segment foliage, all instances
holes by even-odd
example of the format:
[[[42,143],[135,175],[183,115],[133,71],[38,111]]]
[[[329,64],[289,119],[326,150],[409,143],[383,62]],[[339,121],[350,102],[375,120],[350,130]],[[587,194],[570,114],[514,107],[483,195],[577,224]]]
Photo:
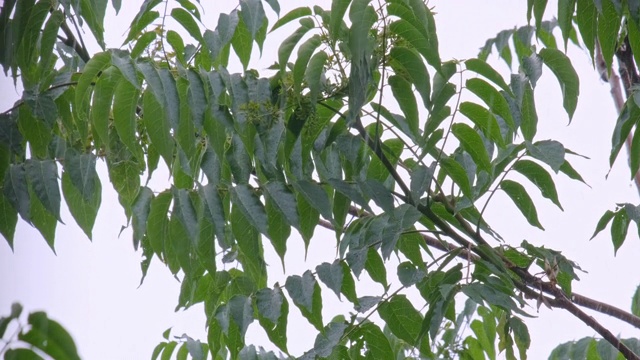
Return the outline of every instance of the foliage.
[[[34,312],[29,314],[27,320],[27,325],[21,323],[20,318],[23,308],[19,303],[13,303],[9,316],[5,317],[0,317],[0,337],[4,343],[3,347],[0,351],[6,360],[33,359],[43,359],[42,354],[54,359],[80,359],[74,341],[68,332],[57,322],[49,318],[45,312]],[[10,330],[9,334],[6,330]]]
[[[245,343],[247,328],[257,322],[282,354],[290,355],[286,330],[293,305],[317,331],[314,346],[301,358],[433,358],[494,359],[502,351],[508,359],[525,358],[530,344],[523,307],[528,301],[568,310],[631,359],[633,351],[576,306],[590,307],[588,299],[571,291],[580,268],[558,251],[525,242],[504,241],[482,217],[495,192],[504,191],[530,225],[542,229],[531,189],[562,209],[554,179],[557,175],[583,181],[569,161],[577,155],[556,140],[537,138],[536,82],[546,66],[558,80],[567,117],[572,120],[579,96],[579,79],[569,59],[558,46],[552,31],[558,25],[565,46],[579,34],[586,49],[595,57],[598,42],[608,70],[623,38],[640,54],[637,1],[559,1],[557,23],[542,21],[547,1],[530,0],[528,18],[536,24],[502,32],[488,41],[476,59],[444,61],[440,58],[434,14],[421,0],[389,0],[377,5],[367,0],[333,0],[329,9],[301,7],[281,15],[278,1],[241,0],[237,9],[220,16],[214,30],[204,28],[198,6],[187,0],[173,1],[161,16],[161,0],[145,0],[131,25],[124,45],[128,50],[104,48],[103,22],[107,1],[6,1],[0,14],[0,63],[25,88],[22,100],[0,115],[0,231],[11,247],[18,218],[36,227],[53,250],[63,197],[77,223],[90,239],[101,198],[102,180],[96,171],[97,159],[106,160],[109,178],[132,228],[134,249],[142,248],[144,275],[152,258],[160,259],[182,283],[178,309],[204,302],[208,331],[206,344],[184,335],[177,358],[276,358],[275,354]],[[336,256],[300,274],[288,274],[284,284],[271,283],[263,251],[271,245],[283,263],[293,228],[309,246],[318,225],[336,232]],[[610,223],[614,249],[620,249],[632,219],[640,226],[638,206],[622,204],[602,217],[594,236]],[[297,26],[277,49],[278,61],[263,75],[250,68],[253,44],[261,51],[270,32]],[[640,132],[639,99],[629,96],[612,137],[611,164],[631,131]],[[323,320],[323,302],[331,293],[352,303],[354,312]],[[90,55],[68,23],[85,23],[104,51]],[[506,79],[486,61],[493,48],[511,66],[515,51],[518,72]],[[152,189],[146,185],[159,165],[168,168],[172,177],[167,189]],[[361,294],[355,283],[365,275],[383,286],[379,294]],[[167,334],[152,356],[169,358],[179,344]],[[640,135],[631,143],[631,172],[636,174],[640,160]],[[245,71],[231,74],[227,69],[233,52]],[[613,316],[640,327],[637,316],[623,311]],[[156,22],[171,16],[181,28],[173,31]],[[603,341],[586,340],[580,348],[600,348]],[[280,18],[271,26],[265,4]],[[392,256],[400,260],[395,273],[390,265]],[[532,41],[534,35],[543,45],[539,51]],[[121,1],[111,1],[117,12]],[[369,321],[375,313],[382,321]]]

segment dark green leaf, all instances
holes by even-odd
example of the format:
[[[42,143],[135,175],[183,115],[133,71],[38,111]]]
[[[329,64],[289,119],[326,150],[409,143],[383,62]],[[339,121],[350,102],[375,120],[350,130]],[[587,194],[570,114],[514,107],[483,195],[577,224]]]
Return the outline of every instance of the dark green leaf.
[[[308,7],[299,7],[292,10],[277,20],[269,32],[272,32],[282,26],[287,24],[295,19],[303,17],[312,15],[312,10]]]
[[[263,205],[255,192],[255,190],[248,185],[244,184],[240,184],[233,188],[231,192],[234,205],[237,205],[238,207],[249,221],[253,227],[262,233],[268,236],[268,219]]]
[[[66,154],[64,164],[64,169],[68,174],[72,183],[83,197],[87,201],[95,199],[95,192],[97,191],[95,187],[96,182],[99,182],[98,175],[96,171],[96,156],[92,154],[77,154],[72,151],[67,151]]]
[[[308,65],[305,70],[304,77],[306,81],[310,91],[309,95],[311,99],[311,101],[315,101],[317,97],[321,92],[325,85],[325,80],[323,80],[325,70],[324,69],[325,65],[329,58],[327,54],[323,51],[320,51],[313,55],[309,61]]]
[[[620,247],[621,247],[625,240],[630,222],[626,211],[620,211],[615,214],[611,223],[611,232],[612,242],[614,246],[614,253],[615,255]]]
[[[73,182],[72,178],[66,170],[62,175],[62,191],[66,201],[69,210],[76,221],[85,234],[91,239],[92,237],[92,231],[101,201],[101,186],[100,181],[97,177],[93,179],[93,190],[90,198],[88,199],[83,196]]]
[[[21,340],[38,348],[48,355],[55,359],[80,359],[74,341],[68,332],[57,322],[48,318],[44,312],[34,312],[29,315],[28,322],[31,327],[29,331],[21,334],[17,337]]]
[[[499,146],[504,146],[504,140],[501,134],[499,123],[493,114],[482,106],[471,102],[462,102],[459,107],[459,111],[468,118],[483,131],[484,135],[495,142]]]
[[[147,225],[147,221],[149,214],[150,204],[154,196],[152,190],[144,185],[140,190],[136,199],[132,205],[132,214],[133,236],[134,247],[137,251],[138,246],[146,233]]]
[[[342,25],[344,24],[343,19],[345,14],[348,7],[352,0],[336,0],[332,1],[331,8],[331,20],[329,24],[329,31],[330,39],[334,42],[340,37],[341,33]]]
[[[560,142],[552,140],[544,140],[532,144],[526,141],[526,145],[529,155],[537,159],[542,161],[548,165],[557,173],[565,162],[565,148]]]
[[[440,159],[440,163],[442,167],[447,174],[452,179],[455,184],[459,186],[463,194],[470,199],[474,198],[470,182],[466,172],[462,165],[453,159],[445,156]]]
[[[319,279],[340,298],[343,280],[344,278],[342,261],[337,260],[330,264],[326,262],[321,264],[316,267],[316,272]]]
[[[30,198],[27,183],[26,173],[24,164],[11,164],[4,178],[3,191],[4,196],[25,221],[30,223],[31,219],[30,210]]]
[[[200,31],[199,27],[194,19],[192,14],[185,10],[181,8],[174,8],[171,12],[171,16],[181,25],[183,26],[192,37],[198,41],[203,41],[202,35]]]
[[[495,114],[501,116],[511,129],[515,129],[515,124],[507,101],[501,93],[499,92],[492,86],[484,80],[477,78],[466,80],[466,88],[469,90],[485,102],[491,111]]]
[[[332,322],[324,328],[322,332],[318,334],[315,340],[314,347],[313,349],[318,356],[323,357],[328,357],[341,340],[344,333],[347,328],[347,324],[345,321],[337,322]]]
[[[597,35],[597,10],[593,2],[593,1],[578,0],[577,3],[576,14],[575,18],[578,28],[578,30],[588,51],[590,56],[593,57],[595,47],[595,43]]]
[[[640,316],[640,286],[638,286],[632,298],[631,311],[635,316]]]
[[[536,208],[523,186],[513,181],[507,180],[503,180],[500,184],[501,189],[505,191],[525,217],[530,224],[544,230],[538,219]]]
[[[576,108],[579,92],[579,78],[568,57],[559,50],[548,48],[544,48],[539,53],[540,56],[545,64],[552,70],[559,82],[563,95],[563,105],[571,121]]]
[[[422,316],[413,306],[411,302],[403,295],[395,295],[388,301],[380,304],[378,310],[379,315],[386,323],[393,334],[400,339],[412,345],[417,345],[416,340],[421,328]]]
[[[112,56],[110,52],[102,52],[93,56],[91,60],[86,64],[76,86],[75,95],[75,107],[81,119],[86,119],[86,113],[89,103],[90,98],[88,95],[92,88],[91,86],[94,81],[96,76],[102,71],[108,67],[111,63]]]
[[[526,160],[519,160],[513,165],[513,169],[524,175],[526,177],[535,185],[539,188],[543,196],[549,199],[561,209],[563,209],[559,201],[555,184],[551,176],[543,167],[532,161]]]
[[[320,186],[312,182],[304,180],[296,182],[293,185],[297,192],[303,195],[308,202],[327,220],[331,221],[333,217],[332,214],[331,204],[328,196],[325,190]]]
[[[31,159],[25,163],[26,174],[35,194],[46,209],[50,213],[60,222],[60,204],[61,198],[58,183],[56,163],[52,160],[44,160],[42,161]]]
[[[297,275],[289,276],[286,281],[285,286],[290,296],[303,315],[316,329],[320,330],[323,328],[322,321],[322,302],[320,288],[312,273],[308,269],[302,277]]]
[[[231,41],[232,46],[241,62],[243,66],[243,69],[247,70],[250,59],[253,43],[253,37],[244,20],[242,16],[236,28]]]
[[[0,194],[0,232],[7,241],[9,245],[13,250],[13,240],[15,232],[17,221],[17,212],[4,195],[5,194]]]
[[[170,245],[168,244],[169,230],[169,223],[168,214],[172,199],[171,192],[165,191],[154,197],[150,204],[149,214],[147,218],[147,236],[154,251],[163,260],[165,252],[165,247]]]
[[[240,15],[242,19],[246,25],[251,34],[251,38],[254,39],[256,38],[256,34],[262,25],[266,17],[263,6],[261,0],[240,0]]]
[[[523,136],[525,140],[531,141],[535,135],[537,131],[537,127],[538,119],[537,113],[535,105],[535,100],[533,90],[529,84],[527,83],[524,88],[521,109],[522,118],[521,121],[521,129]]]
[[[397,75],[402,77],[413,84],[422,98],[424,106],[428,108],[430,105],[430,100],[429,98],[431,90],[429,73],[418,53],[411,49],[401,46],[394,46],[389,53],[389,61],[394,70]]]
[[[512,93],[511,90],[501,75],[492,67],[484,61],[479,59],[470,59],[465,62],[465,67],[469,70],[481,75],[490,80],[501,88],[506,92],[510,94]]]
[[[419,116],[417,103],[409,82],[403,78],[395,75],[394,75],[388,79],[393,94],[401,109],[404,114],[410,130],[415,139],[420,137],[419,130]]]
[[[488,173],[491,173],[491,160],[480,135],[471,127],[463,123],[452,124],[452,132],[460,142],[465,151],[470,154],[476,164]]]
[[[380,254],[374,247],[370,247],[367,252],[367,256],[365,264],[365,268],[369,275],[374,281],[379,283],[386,288],[388,287],[386,269],[384,263]]]
[[[278,50],[278,62],[280,66],[281,72],[285,70],[290,56],[293,50],[302,37],[311,29],[315,26],[313,20],[306,18],[300,20],[301,26],[291,35],[282,42]]]
[[[258,318],[261,325],[265,330],[270,340],[283,351],[287,352],[287,322],[289,308],[287,299],[284,296],[280,287],[276,286],[273,290],[266,288],[259,290],[256,296],[256,305],[258,313]]]
[[[249,219],[238,206],[232,206],[230,221],[232,231],[238,245],[240,251],[238,257],[243,266],[244,270],[248,273],[254,282],[260,287],[266,287],[267,276],[266,265],[264,258],[264,252],[259,233]]]
[[[118,134],[122,142],[134,156],[141,158],[141,150],[136,135],[136,112],[139,93],[137,89],[128,81],[123,78],[119,82],[115,89],[113,105],[113,123]]]
[[[576,6],[576,0],[560,0],[558,3],[558,24],[561,30],[564,43],[566,49],[568,39],[570,35],[571,30],[573,30],[573,18]]]

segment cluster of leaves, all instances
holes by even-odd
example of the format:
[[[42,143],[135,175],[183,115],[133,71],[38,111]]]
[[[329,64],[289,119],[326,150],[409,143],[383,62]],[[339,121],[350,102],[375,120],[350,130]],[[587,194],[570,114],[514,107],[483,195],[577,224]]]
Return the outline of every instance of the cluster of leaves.
[[[460,62],[440,60],[434,16],[421,0],[389,0],[377,8],[367,0],[333,0],[330,9],[301,7],[282,15],[270,30],[300,24],[278,47],[278,59],[269,78],[249,69],[254,42],[262,50],[270,24],[261,0],[242,0],[230,14],[221,14],[214,30],[204,29],[198,6],[187,0],[179,0],[169,14],[191,37],[151,27],[160,17],[160,0],[145,0],[132,23],[125,43],[131,51],[107,49],[86,59],[66,21],[84,20],[102,47],[102,23],[107,3],[7,1],[0,12],[0,28],[4,30],[2,65],[23,81],[24,98],[0,117],[1,232],[11,247],[18,216],[39,230],[53,250],[62,196],[79,226],[90,237],[101,200],[101,181],[96,170],[97,158],[106,160],[108,175],[132,228],[134,246],[143,248],[143,274],[155,257],[183,281],[177,308],[204,303],[208,329],[207,345],[183,336],[179,356],[226,358],[268,358],[276,356],[244,343],[248,327],[257,321],[277,348],[289,356],[287,337],[290,301],[318,332],[313,346],[302,358],[396,358],[444,355],[471,358],[496,357],[495,341],[508,358],[525,358],[530,341],[521,308],[529,297],[550,304],[540,292],[544,281],[528,272],[539,266],[552,289],[559,285],[566,300],[579,267],[558,252],[525,242],[508,247],[483,219],[483,213],[496,191],[504,191],[531,225],[542,229],[530,192],[510,175],[518,172],[546,198],[562,209],[551,172],[582,181],[566,157],[575,154],[556,140],[536,139],[537,119],[534,91],[544,65],[553,72],[563,90],[563,105],[571,119],[578,100],[579,80],[568,58],[552,45],[536,51],[529,40],[515,44],[521,68],[507,81],[481,57]],[[293,227],[308,246],[318,225],[335,231],[338,255],[301,274],[288,274],[283,285],[269,282],[263,247],[271,245],[283,263]],[[352,303],[355,311],[348,318],[340,314],[327,323],[323,318],[323,288]],[[162,161],[172,176],[169,189],[151,189],[141,181],[144,173],[149,179]],[[385,289],[381,293],[362,295],[355,282],[365,273]],[[463,295],[479,306],[476,320],[471,320],[472,311],[456,315],[456,304]],[[179,342],[169,341],[158,345],[153,355],[169,358]],[[400,260],[395,276],[400,282],[395,291],[387,273],[392,254]],[[246,71],[232,74],[227,69],[232,50]],[[458,257],[474,261],[466,277]],[[385,329],[367,319],[375,313],[386,323]],[[460,328],[469,320],[472,334],[465,337]],[[266,2],[278,16],[279,4],[273,0]],[[495,41],[500,53],[505,54],[504,40]],[[454,150],[445,152],[447,140],[455,143]],[[475,100],[460,101],[463,94],[473,95]],[[422,300],[409,300],[412,289]],[[391,89],[391,98],[382,96],[385,89]],[[59,30],[66,35],[56,42]],[[437,258],[432,250],[445,251]]]
[[[80,359],[74,341],[68,332],[57,322],[49,318],[45,312],[34,312],[29,314],[25,325],[20,322],[20,318],[23,308],[19,303],[13,303],[9,316],[5,317],[0,317],[0,337],[4,343],[0,353],[4,359],[10,360],[31,359],[35,360],[44,358],[40,355],[45,355],[49,358],[56,360],[66,359],[71,360]],[[7,330],[10,330],[11,334],[7,338]]]

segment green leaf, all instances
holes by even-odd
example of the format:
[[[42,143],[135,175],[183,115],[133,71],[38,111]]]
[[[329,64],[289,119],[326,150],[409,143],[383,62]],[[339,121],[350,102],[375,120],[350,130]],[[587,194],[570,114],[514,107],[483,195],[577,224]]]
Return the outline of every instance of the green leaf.
[[[146,232],[152,248],[159,258],[166,260],[164,257],[166,247],[169,246],[169,223],[168,214],[172,199],[172,195],[168,190],[155,196],[151,201],[149,209],[149,214],[147,218],[147,227]]]
[[[474,72],[485,77],[490,80],[497,85],[508,94],[512,94],[512,91],[506,83],[504,79],[496,70],[483,60],[477,59],[470,59],[465,61],[465,65],[466,69]]]
[[[94,136],[102,142],[108,149],[109,141],[109,128],[111,120],[111,111],[113,96],[116,86],[119,82],[122,76],[117,68],[112,66],[104,70],[96,82],[93,95],[93,101],[91,109],[91,124],[94,131]]]
[[[272,32],[280,27],[285,25],[296,19],[303,17],[312,15],[312,10],[308,7],[299,7],[290,11],[286,14],[277,20],[269,32]]]
[[[258,31],[263,24],[263,22],[266,18],[263,6],[261,0],[240,0],[240,15],[251,34],[251,39],[255,39]]]
[[[568,176],[569,178],[580,181],[588,186],[579,173],[573,168],[569,162],[565,160],[565,162],[561,165],[560,169],[560,173],[561,172]]]
[[[291,233],[291,226],[283,214],[278,208],[273,199],[270,197],[266,199],[265,208],[268,218],[268,224],[269,238],[282,263],[283,269],[285,269],[284,257],[287,249],[287,240]]]
[[[287,330],[289,306],[287,300],[279,286],[275,286],[273,290],[266,288],[260,289],[256,295],[256,306],[258,315],[258,319],[261,325],[265,330],[270,340],[284,352],[288,354],[287,345]]]
[[[144,185],[140,190],[136,199],[132,205],[132,221],[133,233],[134,249],[137,250],[138,246],[142,241],[147,229],[147,224],[150,208],[150,204],[154,197],[153,191]]]
[[[265,184],[263,188],[276,205],[278,210],[285,216],[290,225],[299,228],[300,224],[297,209],[297,205],[295,197],[283,182],[276,181]]]
[[[395,75],[389,77],[388,81],[395,99],[398,103],[401,109],[404,114],[410,130],[415,139],[420,137],[419,128],[419,114],[416,100],[409,82],[403,78]]]
[[[336,260],[331,264],[325,262],[321,264],[316,267],[316,273],[318,277],[327,287],[333,291],[340,300],[341,296],[341,292],[343,280],[344,278],[342,261]]]
[[[498,115],[504,119],[511,129],[515,129],[515,124],[510,111],[506,98],[492,86],[484,80],[477,78],[473,78],[468,80],[467,80],[465,85],[467,89],[483,100],[494,114]]]
[[[293,85],[295,93],[301,93],[302,86],[302,82],[311,57],[315,51],[321,44],[321,37],[316,34],[308,39],[298,47],[297,58],[294,65],[293,70]]]
[[[231,191],[233,202],[239,208],[250,223],[255,229],[268,236],[268,222],[266,213],[263,205],[252,187],[246,184],[240,184],[235,187]]]
[[[615,8],[614,2],[611,0],[599,1],[596,5],[600,11],[598,12],[597,29],[598,40],[602,52],[602,56],[606,64],[607,70],[607,74],[610,74],[614,56],[617,49],[621,20]]]
[[[140,90],[141,86],[136,69],[133,64],[130,56],[128,52],[117,50],[112,50],[112,63],[131,84],[133,86],[138,90]]]
[[[72,183],[83,197],[87,201],[95,199],[95,192],[97,191],[95,185],[97,181],[99,183],[98,175],[96,171],[96,156],[92,154],[77,154],[72,151],[67,151],[65,156],[64,169],[68,174]]]
[[[131,59],[137,59],[142,55],[144,51],[148,49],[149,45],[155,41],[157,37],[156,33],[152,31],[148,31],[143,34],[137,39],[135,44],[131,51]]]
[[[13,349],[8,349],[4,355],[4,359],[9,360],[42,360],[43,358],[37,354],[37,353],[30,349],[18,348]]]
[[[386,302],[380,303],[378,310],[379,315],[386,323],[393,334],[400,339],[410,344],[415,346],[418,335],[420,331],[422,320],[422,316],[413,306],[411,302],[407,299],[405,295],[394,295]]]
[[[352,0],[336,0],[332,1],[331,8],[331,14],[329,26],[328,25],[330,38],[333,44],[340,37],[341,33],[342,25],[344,24],[343,19],[345,14],[348,7]]]
[[[15,209],[4,195],[5,194],[0,194],[0,232],[5,239],[8,243],[11,249],[13,249],[13,241],[16,227],[17,223],[17,212]]]
[[[571,121],[575,111],[577,104],[579,92],[579,78],[568,57],[559,50],[549,48],[545,48],[538,52],[545,65],[550,68],[558,80],[563,94],[563,105]]]
[[[618,211],[613,218],[613,220],[611,223],[611,234],[612,242],[614,246],[614,255],[617,254],[618,249],[621,247],[625,240],[630,222],[626,211]]]
[[[371,359],[393,359],[397,357],[393,350],[388,339],[378,326],[370,322],[359,325],[357,332],[361,334],[367,344],[368,354]]]
[[[281,44],[278,50],[278,62],[281,70],[284,74],[290,55],[297,44],[301,39],[309,30],[313,28],[315,24],[310,18],[304,18],[300,20],[301,26],[291,35],[284,40]]]
[[[205,186],[200,186],[198,190],[204,205],[204,213],[214,225],[215,229],[215,232],[218,242],[223,249],[229,248],[230,244],[227,240],[227,237],[225,233],[226,224],[225,217],[225,211],[223,207],[222,199],[215,184],[210,183]]]
[[[570,33],[573,28],[573,18],[576,7],[576,0],[560,0],[558,3],[558,24],[561,31],[564,42],[565,49],[566,49],[568,38],[569,40]]]
[[[470,182],[465,169],[458,162],[451,158],[446,156],[444,156],[440,159],[440,163],[443,169],[456,185],[458,185],[463,194],[470,199],[473,199],[473,193]]]
[[[101,201],[101,184],[98,177],[93,178],[93,190],[90,198],[86,198],[75,185],[69,172],[65,170],[62,175],[62,191],[69,210],[77,223],[90,240],[92,237],[92,231]]]
[[[44,312],[36,312],[29,314],[28,321],[30,328],[28,332],[19,334],[18,339],[34,346],[41,350],[48,355],[55,359],[70,359],[68,360],[80,359],[74,341],[68,332],[57,322],[48,318]]]
[[[513,330],[514,335],[514,339],[519,351],[520,359],[526,360],[527,356],[526,355],[531,343],[530,336],[527,327],[521,319],[517,317],[511,317],[508,322],[510,326]]]
[[[419,55],[416,51],[402,46],[394,46],[389,53],[389,63],[397,75],[412,83],[422,98],[424,106],[428,109],[430,106],[430,100],[429,98],[431,90],[430,79],[427,69]]]
[[[149,9],[143,12],[141,7],[141,12],[137,14],[132,23],[131,24],[128,34],[123,44],[123,45],[128,43],[137,37],[146,27],[157,19],[160,15],[158,11],[149,11]],[[155,0],[153,6],[161,2],[161,0]],[[151,2],[145,2],[144,7]]]
[[[529,155],[537,159],[542,161],[548,165],[557,173],[565,162],[565,148],[560,142],[552,140],[544,140],[532,144],[528,142],[525,142]]]
[[[595,230],[594,233],[590,239],[591,240],[592,239],[608,225],[611,220],[612,220],[616,213],[610,210],[607,210],[602,216],[598,222]]]
[[[55,217],[58,221],[62,222],[60,218],[60,205],[61,197],[58,184],[57,171],[57,167],[55,161],[51,160],[39,160],[29,159],[25,164],[25,168],[27,177],[35,194],[47,211]]]
[[[579,0],[577,3],[576,14],[575,18],[578,29],[589,55],[593,58],[595,47],[595,43],[597,35],[597,10],[592,0],[590,1]]]
[[[27,182],[25,167],[23,164],[11,164],[4,178],[3,191],[4,196],[25,221],[29,223],[31,222],[30,207],[30,199]]]
[[[171,131],[169,123],[161,104],[157,100],[151,90],[145,90],[143,97],[143,121],[147,130],[151,143],[155,146],[159,153],[163,158],[167,166],[170,168],[173,162],[173,156],[175,143],[171,135]]]
[[[241,16],[232,38],[231,43],[234,50],[241,62],[245,71],[248,67],[249,61],[250,61],[251,53],[253,45],[253,37],[244,20]]]
[[[383,287],[388,288],[386,269],[384,263],[380,254],[374,247],[370,247],[367,252],[367,256],[365,264],[365,269],[373,281],[380,283]]]
[[[532,183],[538,187],[544,197],[551,200],[555,204],[562,210],[563,209],[559,201],[555,184],[551,176],[543,167],[532,161],[523,159],[518,161],[513,165],[513,169],[528,178]]]
[[[303,196],[326,220],[331,221],[333,220],[331,203],[326,191],[320,186],[313,182],[305,180],[302,180],[292,183],[297,192]]]
[[[612,137],[612,147],[609,159],[610,166],[612,166],[626,140],[635,124],[640,123],[640,109],[632,99],[628,99],[618,117]]]
[[[493,114],[482,106],[471,102],[462,102],[459,107],[459,111],[468,118],[483,131],[484,135],[495,142],[499,146],[504,146],[504,139],[503,139],[500,131],[500,127],[497,120]]]
[[[238,245],[240,252],[238,257],[243,266],[244,270],[248,273],[257,286],[262,287],[266,287],[267,276],[266,265],[264,258],[263,249],[259,233],[255,229],[249,219],[243,211],[238,209],[238,206],[233,206],[231,212],[230,221],[232,231]]]
[[[313,55],[310,60],[304,74],[305,81],[307,82],[310,91],[309,95],[312,102],[316,101],[317,97],[321,92],[325,86],[325,81],[323,81],[324,73],[324,69],[325,65],[329,59],[328,55],[324,51],[320,51]]]
[[[319,333],[316,337],[313,350],[319,356],[324,358],[328,357],[332,353],[334,349],[342,339],[344,333],[348,326],[346,322],[342,319],[344,321],[336,322],[333,321],[326,326],[321,333]]]
[[[452,124],[452,132],[460,142],[465,151],[470,154],[476,164],[488,173],[491,173],[491,160],[480,135],[471,127],[463,123]]]
[[[74,109],[77,109],[77,112],[80,119],[86,119],[86,113],[89,103],[90,98],[89,95],[96,76],[102,71],[111,65],[112,56],[110,52],[102,52],[93,56],[91,60],[85,65],[82,74],[78,80],[75,92],[75,105]]]
[[[295,275],[287,277],[285,287],[294,303],[299,309],[304,317],[317,329],[321,332],[323,328],[322,317],[322,305],[321,290],[311,271],[307,270],[302,276]]]
[[[113,123],[118,134],[122,142],[128,149],[135,156],[140,160],[142,156],[141,151],[136,134],[136,112],[139,93],[137,89],[128,81],[123,78],[119,82],[115,90],[113,104]]]
[[[538,116],[536,110],[534,94],[533,90],[529,83],[525,83],[524,87],[522,103],[521,108],[522,119],[521,120],[521,128],[522,134],[525,140],[532,141],[537,131]]]
[[[631,177],[632,181],[637,175],[640,167],[640,126],[636,125],[636,127],[631,144],[629,152],[629,165],[631,172]]]
[[[231,318],[236,324],[240,331],[241,336],[243,339],[249,326],[253,321],[253,310],[252,301],[249,297],[242,295],[236,295],[230,299],[228,305]]]
[[[640,286],[638,286],[632,298],[631,311],[635,316],[640,316]]]
[[[181,8],[174,8],[171,12],[171,16],[181,25],[185,28],[190,35],[197,41],[202,42],[203,38],[198,25],[194,19],[192,14],[185,10]]]
[[[536,208],[523,186],[516,182],[509,180],[503,180],[500,184],[501,189],[509,196],[530,224],[544,230],[538,219]]]

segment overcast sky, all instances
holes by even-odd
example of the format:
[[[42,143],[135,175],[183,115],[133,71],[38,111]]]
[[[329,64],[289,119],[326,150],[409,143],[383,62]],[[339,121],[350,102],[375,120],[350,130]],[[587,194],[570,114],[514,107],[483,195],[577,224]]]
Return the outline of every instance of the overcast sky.
[[[174,313],[180,285],[157,259],[153,261],[144,285],[138,289],[140,254],[133,251],[129,228],[118,237],[125,218],[106,175],[105,163],[98,162],[103,188],[102,204],[90,243],[63,205],[62,218],[67,225],[58,224],[55,256],[37,231],[19,220],[13,254],[6,243],[0,243],[0,315],[8,314],[11,302],[18,301],[24,305],[25,311],[46,310],[51,318],[59,320],[72,334],[84,359],[148,358],[154,346],[161,341],[162,332],[173,325],[176,336],[184,333],[205,340],[203,307],[197,306],[186,312]],[[615,259],[608,231],[592,241],[588,241],[600,216],[616,203],[629,202],[638,204],[637,190],[631,185],[625,150],[606,181],[611,135],[616,116],[608,85],[600,81],[584,51],[570,46],[569,53],[580,76],[580,97],[576,113],[570,127],[562,105],[560,89],[554,76],[546,69],[536,88],[536,101],[540,119],[538,139],[557,139],[567,147],[592,159],[575,158],[571,161],[592,188],[560,177],[556,182],[564,213],[532,191],[545,232],[531,228],[506,196],[498,193],[487,213],[488,221],[510,244],[518,244],[523,240],[560,250],[588,271],[574,287],[575,291],[628,310],[633,292],[640,281],[640,273],[635,265],[640,254],[640,244],[633,224],[629,237]],[[474,57],[487,38],[493,37],[498,31],[526,24],[526,1],[500,1],[431,1],[435,10],[442,59],[463,59]],[[546,358],[553,347],[562,342],[594,335],[594,331],[564,311],[542,308],[538,318],[527,320],[533,343],[530,353],[532,359]],[[290,239],[286,270],[291,274],[299,274],[320,262],[333,260],[334,252],[325,242],[336,243],[333,234],[318,231],[311,244],[309,260],[303,262],[302,240]],[[121,46],[123,36],[141,1],[124,2],[119,16],[115,19],[110,8],[105,23],[108,48]],[[298,355],[312,347],[315,334],[305,320],[289,323],[289,350]],[[269,35],[263,58],[257,62],[257,53],[251,66],[261,71],[274,61],[275,50],[288,29]],[[0,111],[7,109],[20,97],[9,78],[0,78]],[[340,303],[324,288],[324,322],[328,322],[335,311],[350,311],[349,303]],[[622,337],[638,336],[637,330],[599,314],[596,318]],[[206,26],[214,29],[218,11],[231,11],[234,2],[215,1],[216,10],[208,9],[204,16]],[[271,283],[284,278],[274,251],[266,244]],[[259,324],[250,325],[248,343],[268,344]],[[281,1],[282,15],[295,6],[318,3],[330,7],[329,0],[300,2]],[[167,188],[166,174],[155,174],[153,185],[155,191]],[[373,294],[380,289],[365,281],[359,296]],[[510,70],[494,56],[490,60],[507,77]],[[556,11],[550,8],[547,19]],[[297,316],[298,309],[290,311]]]

